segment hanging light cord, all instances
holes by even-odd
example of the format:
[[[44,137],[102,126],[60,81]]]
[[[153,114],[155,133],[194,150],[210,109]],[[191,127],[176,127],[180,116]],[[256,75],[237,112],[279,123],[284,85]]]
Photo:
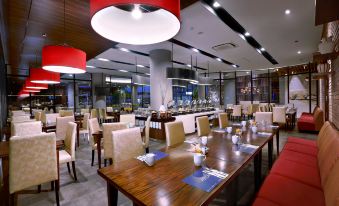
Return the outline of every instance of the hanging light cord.
[[[64,0],[64,21],[63,24],[64,22],[63,28],[64,26],[63,30],[64,34],[64,45],[66,45],[66,0]]]

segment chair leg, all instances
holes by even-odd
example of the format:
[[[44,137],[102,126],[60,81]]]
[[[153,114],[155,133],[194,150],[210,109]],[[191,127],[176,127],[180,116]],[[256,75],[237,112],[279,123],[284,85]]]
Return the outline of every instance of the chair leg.
[[[58,181],[57,180],[54,182],[56,186],[55,190],[55,194],[56,202],[57,206],[60,206],[59,197],[59,190],[57,184],[58,186]]]
[[[91,166],[93,166],[94,162],[95,150],[92,150],[92,157]]]
[[[145,149],[147,154],[148,152],[149,154],[149,147],[148,147]]]
[[[69,171],[70,175],[71,173],[69,162],[67,162],[68,173]]]
[[[109,164],[112,165],[113,163],[113,159],[111,157],[109,160]]]
[[[75,161],[72,161],[72,166],[74,178],[75,181],[77,181],[77,178],[75,166]]]
[[[51,184],[51,191],[54,191],[54,181],[52,181]]]
[[[38,193],[41,193],[41,185],[38,185]]]
[[[104,167],[108,166],[107,165],[107,159],[104,159]]]
[[[12,206],[16,206],[17,204],[17,200],[16,202],[17,198],[17,195],[18,194],[14,193],[10,195],[10,204],[8,205]]]

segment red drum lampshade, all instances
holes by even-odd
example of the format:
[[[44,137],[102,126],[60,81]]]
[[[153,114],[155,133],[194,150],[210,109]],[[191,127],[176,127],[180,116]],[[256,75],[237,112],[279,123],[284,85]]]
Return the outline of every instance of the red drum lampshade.
[[[29,92],[25,92],[21,90],[18,94],[18,96],[22,98],[27,97],[29,96]]]
[[[180,31],[180,0],[90,0],[91,24],[93,29],[100,35],[110,40],[117,42],[135,45],[144,45],[162,42],[172,38]]]
[[[55,73],[53,72],[47,71],[41,68],[32,68],[30,71],[30,80],[32,83],[43,84],[59,84],[60,82],[60,75],[59,73]]]
[[[30,89],[24,88],[26,87],[24,84],[24,87],[22,90],[23,92],[32,93],[36,93],[40,92],[40,90],[34,89]]]
[[[86,53],[81,50],[68,46],[62,45],[59,45],[55,46],[44,46],[42,50],[42,67],[43,69],[48,71],[60,73],[75,74],[85,73],[86,71]]]
[[[42,84],[32,83],[30,79],[28,77],[25,82],[26,89],[37,89],[41,90],[48,89],[48,84]]]

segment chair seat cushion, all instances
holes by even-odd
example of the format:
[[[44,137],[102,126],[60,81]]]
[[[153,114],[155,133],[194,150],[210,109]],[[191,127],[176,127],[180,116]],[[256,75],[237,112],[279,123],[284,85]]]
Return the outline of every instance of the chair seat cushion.
[[[317,157],[318,149],[312,146],[305,145],[294,143],[287,142],[284,147],[284,150],[288,150],[297,152],[309,155],[316,157]]]
[[[266,179],[262,187],[259,192],[258,197],[266,199],[278,204],[278,205],[285,206],[297,205],[300,206],[312,206],[310,205],[319,206],[325,206],[325,202],[324,195],[323,191],[314,187],[302,183],[286,177],[274,174],[270,174]]]
[[[318,162],[317,157],[316,157],[309,155],[293,151],[289,150],[284,150],[280,153],[279,158],[280,159],[284,159],[289,160],[295,162],[299,164],[310,166],[316,168],[318,168]]]
[[[273,202],[273,201],[265,199],[265,198],[258,197],[257,199],[256,197],[256,199],[252,206],[279,206],[279,204]]]
[[[315,131],[315,122],[313,116],[303,116],[299,118],[297,125],[298,125],[298,129],[304,131]]]
[[[72,158],[70,154],[64,150],[60,150],[59,153],[59,163],[61,164],[69,162],[72,162]]]
[[[321,191],[321,183],[320,174],[318,168],[316,168],[309,166],[301,164],[288,160],[279,158],[276,162],[272,168],[271,173],[272,174],[278,174],[282,176],[290,178],[294,180],[320,189]]]
[[[89,130],[85,129],[80,129],[79,132],[81,134],[88,134],[89,132]]]
[[[316,142],[317,141],[304,139],[303,138],[293,137],[288,137],[287,142],[296,143],[300,144],[307,145],[315,147],[317,147]]]

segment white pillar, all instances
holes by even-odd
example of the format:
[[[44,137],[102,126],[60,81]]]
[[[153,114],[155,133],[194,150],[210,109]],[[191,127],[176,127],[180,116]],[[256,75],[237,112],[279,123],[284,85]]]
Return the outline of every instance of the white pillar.
[[[167,50],[158,49],[160,50],[154,50],[150,52],[150,75],[151,73],[150,79],[151,87],[150,91],[151,101],[151,108],[154,110],[159,110],[160,106],[163,105],[166,107],[167,103],[173,99],[172,82],[166,78],[166,69],[172,66],[171,59],[171,52]]]

